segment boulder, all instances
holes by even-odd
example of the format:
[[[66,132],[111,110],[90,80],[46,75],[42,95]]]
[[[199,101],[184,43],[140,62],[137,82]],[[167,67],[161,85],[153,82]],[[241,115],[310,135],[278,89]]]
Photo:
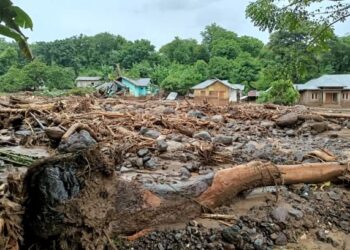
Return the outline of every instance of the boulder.
[[[290,127],[295,125],[298,121],[298,115],[295,113],[288,113],[284,115],[283,115],[276,120],[276,124],[281,127]]]
[[[75,133],[70,136],[66,141],[62,141],[57,149],[61,152],[65,152],[69,153],[78,151],[86,149],[97,143],[91,136],[89,132],[85,130],[81,130],[81,131]]]
[[[260,124],[261,126],[267,128],[271,128],[275,127],[276,123],[275,125],[275,122],[271,121],[262,121]]]
[[[190,110],[187,114],[188,117],[202,118],[207,116],[202,112],[198,110]]]
[[[166,141],[164,140],[157,140],[156,147],[157,145],[157,150],[162,153],[167,151],[168,145]]]

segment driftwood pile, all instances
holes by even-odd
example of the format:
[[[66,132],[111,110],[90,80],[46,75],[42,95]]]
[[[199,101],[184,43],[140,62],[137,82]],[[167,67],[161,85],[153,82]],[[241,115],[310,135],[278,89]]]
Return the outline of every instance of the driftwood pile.
[[[14,143],[25,145],[44,145],[55,151],[75,133],[85,130],[98,145],[70,154],[58,154],[51,158],[32,164],[30,159],[16,159],[18,165],[26,166],[31,165],[25,177],[10,175],[8,183],[0,185],[0,249],[18,249],[22,246],[28,247],[66,249],[102,249],[107,246],[115,248],[112,238],[118,234],[129,235],[158,225],[190,220],[202,214],[209,217],[212,209],[228,202],[238,194],[243,191],[262,186],[302,183],[319,183],[349,176],[349,171],[347,163],[339,163],[333,153],[323,150],[309,152],[312,156],[321,159],[324,163],[316,163],[292,165],[276,165],[269,162],[256,161],[218,171],[214,175],[208,188],[197,196],[189,197],[180,193],[174,197],[157,195],[138,184],[121,180],[117,174],[115,167],[122,161],[126,154],[145,148],[155,148],[156,139],[140,133],[141,128],[155,129],[162,135],[177,133],[192,138],[196,132],[205,129],[219,131],[222,123],[203,119],[197,119],[195,115],[188,115],[193,111],[211,116],[221,114],[223,121],[227,119],[248,120],[268,120],[290,125],[302,120],[321,120],[337,118],[350,118],[347,114],[313,113],[302,107],[282,107],[271,105],[246,105],[219,107],[207,105],[195,105],[188,101],[176,102],[153,101],[147,102],[125,101],[121,99],[99,99],[92,97],[79,98],[75,97],[48,100],[44,98],[23,98],[13,97],[0,101],[0,130],[19,130],[24,127],[32,133],[30,137]],[[200,142],[185,148],[201,157],[204,163],[230,163],[230,157],[224,154],[211,142]]]

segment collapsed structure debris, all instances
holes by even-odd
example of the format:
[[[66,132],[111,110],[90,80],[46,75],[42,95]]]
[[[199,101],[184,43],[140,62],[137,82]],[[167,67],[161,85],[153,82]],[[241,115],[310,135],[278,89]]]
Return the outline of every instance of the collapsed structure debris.
[[[232,228],[211,242],[213,247],[233,244],[240,247],[254,243],[284,245],[293,241],[285,235],[267,236],[263,233],[258,243],[247,239],[238,240],[242,233],[231,222],[243,220],[239,216],[223,213],[223,207],[232,205],[237,196],[258,187],[273,186],[282,186],[303,183],[303,185],[333,182],[344,186],[349,180],[349,151],[343,149],[350,138],[337,139],[329,134],[333,131],[346,130],[350,124],[346,116],[332,116],[306,109],[302,106],[290,107],[248,104],[220,107],[183,101],[135,101],[119,99],[100,99],[93,97],[72,97],[51,99],[20,96],[15,98],[0,100],[0,136],[13,144],[4,144],[7,149],[16,146],[44,147],[53,155],[34,163],[34,158],[19,154],[17,158],[0,149],[0,156],[6,170],[12,165],[29,167],[28,171],[8,170],[8,181],[3,180],[0,184],[0,234],[5,241],[0,241],[1,249],[17,249],[21,247],[35,247],[39,249],[79,249],[102,249],[107,246],[113,249],[141,244],[144,249],[154,249],[151,241],[148,245],[138,238],[175,223],[187,223],[202,217],[208,220],[222,221],[222,226]],[[115,242],[122,235],[131,235],[135,243]],[[346,217],[347,225],[337,226],[338,230],[348,231],[350,219]],[[305,192],[301,192],[299,197],[308,197]],[[197,230],[198,226],[190,225],[191,230]],[[217,226],[212,235],[217,235]]]

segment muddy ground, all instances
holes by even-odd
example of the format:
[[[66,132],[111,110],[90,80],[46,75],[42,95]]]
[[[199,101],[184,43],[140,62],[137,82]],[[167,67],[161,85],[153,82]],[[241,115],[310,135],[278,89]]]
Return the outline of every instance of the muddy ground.
[[[28,95],[22,95],[12,99],[4,96],[0,101],[0,196],[17,202],[7,187],[7,176],[26,172],[32,161],[54,155],[77,152],[98,144],[105,154],[113,152],[114,170],[120,178],[133,183],[137,183],[154,193],[166,197],[179,197],[186,200],[197,196],[210,186],[213,176],[219,170],[255,160],[261,160],[284,165],[326,161],[313,151],[326,152],[332,161],[347,163],[350,157],[350,117],[331,115],[340,112],[327,109],[312,110],[303,106],[287,107],[268,105],[243,104],[226,107],[214,107],[206,104],[196,105],[189,101],[170,102],[159,100],[142,101],[117,99],[102,99],[95,97],[74,97],[57,99],[35,98]],[[202,216],[186,222],[158,225],[135,234],[123,235],[110,239],[110,248],[127,249],[333,249],[350,249],[350,192],[346,180],[337,180],[336,182],[313,185],[274,186],[246,191],[223,206],[211,211],[217,218],[206,218]],[[63,141],[62,136],[76,123],[88,125],[74,132]],[[52,135],[46,128],[62,129],[60,136]],[[22,155],[29,157],[23,161]],[[20,238],[18,246],[24,242]],[[8,151],[15,154],[9,156]]]

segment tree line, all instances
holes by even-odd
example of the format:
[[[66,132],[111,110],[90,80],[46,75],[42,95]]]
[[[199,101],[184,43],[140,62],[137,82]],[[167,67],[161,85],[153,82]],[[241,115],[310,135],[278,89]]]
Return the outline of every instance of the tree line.
[[[30,44],[35,60],[29,61],[22,56],[16,44],[0,40],[0,91],[34,90],[43,85],[49,88],[63,89],[72,87],[76,76],[80,75],[91,76],[99,75],[106,80],[115,78],[116,72],[117,63],[123,74],[131,78],[148,77],[152,78],[153,83],[168,91],[177,91],[184,94],[194,85],[209,78],[227,79],[232,83],[240,83],[245,85],[247,90],[252,89],[265,90],[271,87],[275,81],[289,81],[293,83],[302,83],[326,73],[350,73],[350,36],[338,37],[332,33],[325,44],[310,45],[310,37],[307,24],[291,31],[282,29],[272,33],[267,44],[253,37],[239,35],[215,24],[211,24],[203,29],[201,42],[191,39],[182,39],[177,37],[157,50],[151,42],[145,39],[130,41],[121,36],[107,33],[101,33],[94,36],[81,35],[50,42],[38,42]]]

